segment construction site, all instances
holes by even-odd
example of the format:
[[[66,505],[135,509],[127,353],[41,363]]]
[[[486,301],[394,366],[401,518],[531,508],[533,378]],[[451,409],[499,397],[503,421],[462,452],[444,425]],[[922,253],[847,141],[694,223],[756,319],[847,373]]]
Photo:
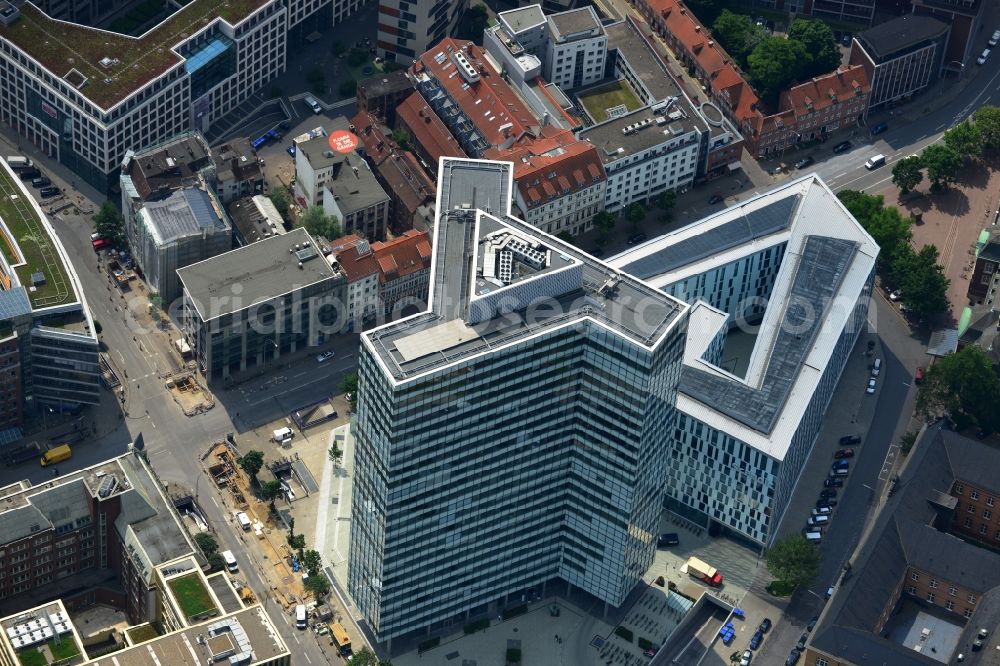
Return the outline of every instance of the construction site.
[[[209,392],[195,377],[192,371],[185,370],[167,376],[165,385],[174,401],[181,409],[186,416],[193,416],[207,411],[213,408],[215,404],[214,400]]]

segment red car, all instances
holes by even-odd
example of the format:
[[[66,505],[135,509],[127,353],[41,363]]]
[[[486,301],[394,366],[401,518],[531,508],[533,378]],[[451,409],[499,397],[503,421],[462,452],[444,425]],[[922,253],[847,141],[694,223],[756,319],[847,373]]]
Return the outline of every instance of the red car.
[[[92,241],[93,248],[95,252],[98,252],[105,247],[110,245],[110,242],[106,239],[101,238],[96,240]]]
[[[850,458],[854,456],[855,451],[851,448],[845,448],[843,449],[838,449],[835,453],[835,458],[838,459]]]
[[[923,381],[924,373],[924,367],[917,367],[915,371],[914,378],[915,384],[919,384]]]

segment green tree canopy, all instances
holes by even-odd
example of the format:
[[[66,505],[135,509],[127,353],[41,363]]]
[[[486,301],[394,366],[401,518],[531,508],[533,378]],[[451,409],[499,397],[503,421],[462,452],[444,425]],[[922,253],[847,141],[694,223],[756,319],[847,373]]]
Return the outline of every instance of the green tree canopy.
[[[1000,108],[993,106],[984,106],[977,109],[972,117],[973,121],[979,132],[981,137],[984,150],[995,151],[1000,150]]]
[[[638,229],[638,228],[645,218],[646,211],[643,205],[639,202],[635,202],[628,207],[626,215],[630,223],[634,229]]]
[[[312,236],[322,236],[330,240],[338,238],[341,234],[338,218],[334,215],[327,215],[321,206],[313,205],[304,211],[299,219],[299,224],[307,230]]]
[[[927,169],[928,177],[931,182],[932,189],[937,190],[945,189],[958,180],[958,172],[962,165],[961,156],[953,149],[943,144],[933,144],[926,147],[922,152],[920,157],[923,164]]]
[[[488,26],[489,18],[487,7],[482,4],[477,4],[468,8],[465,12],[458,25],[455,33],[457,38],[470,40],[481,46],[483,43],[483,33]]]
[[[305,589],[313,593],[317,598],[324,596],[330,592],[330,583],[326,576],[320,571],[315,574],[310,573],[304,585]]]
[[[910,157],[897,161],[892,170],[892,182],[899,187],[903,195],[916,188],[923,180],[923,175],[921,161],[919,157]]]
[[[290,204],[290,201],[287,189],[282,186],[272,189],[268,196],[283,220],[287,223],[289,218],[288,216]]]
[[[213,572],[223,570],[226,566],[225,559],[219,552],[214,552],[209,555],[206,555],[206,559],[211,571]]]
[[[940,358],[926,370],[917,395],[917,412],[925,416],[933,416],[946,413],[959,423],[975,422],[985,430],[1000,430],[1000,379],[993,367],[990,359],[982,348],[976,345],[969,345],[956,352]]]
[[[274,507],[274,501],[281,496],[283,490],[280,482],[276,480],[270,480],[261,484],[259,492],[261,499],[268,502],[273,510]]]
[[[250,450],[238,460],[239,464],[249,476],[255,479],[260,470],[263,466],[264,460],[264,456],[263,452],[255,450]]]
[[[712,34],[728,53],[738,61],[741,67],[745,68],[747,64],[747,57],[768,35],[766,29],[755,24],[749,16],[734,13],[725,8],[712,24]]]
[[[922,318],[934,316],[948,310],[947,290],[950,283],[938,261],[938,249],[932,245],[924,245],[919,252],[910,251],[899,254],[894,261],[891,270],[894,280],[901,288],[903,302],[915,315]]]
[[[207,557],[218,551],[218,544],[214,536],[207,532],[200,532],[194,536],[194,540],[203,554]]]
[[[803,72],[803,77],[813,77],[828,74],[840,65],[842,57],[831,29],[826,23],[816,20],[795,19],[788,30],[788,39],[801,42],[809,56],[809,61]]]
[[[354,652],[354,656],[351,660],[351,666],[392,666],[391,662],[387,660],[379,660],[377,656],[373,653],[369,647],[365,646]]]
[[[322,560],[320,554],[315,550],[310,549],[304,552],[301,563],[303,567],[309,574],[311,576],[318,574],[322,567]]]
[[[967,120],[946,131],[943,136],[944,144],[962,157],[976,158],[982,154],[983,146],[983,139],[979,127],[971,121]]]
[[[335,467],[337,467],[341,464],[343,457],[343,452],[338,445],[334,442],[330,447],[328,451],[328,459],[332,462]]]
[[[748,57],[749,74],[753,85],[764,99],[773,105],[781,91],[794,81],[801,79],[811,60],[804,44],[800,41],[771,36],[764,39]]]
[[[123,216],[111,201],[105,201],[99,210],[94,216],[95,229],[101,236],[109,241],[114,246],[121,247],[125,245],[126,241],[124,222]]]
[[[912,218],[905,217],[894,207],[884,207],[884,197],[869,195],[851,190],[844,190],[837,194],[844,205],[880,246],[879,265],[884,268],[893,266],[894,258],[910,249],[909,242],[912,236]]]
[[[777,541],[767,553],[767,569],[780,581],[797,586],[808,586],[816,579],[820,570],[820,554],[818,549],[803,536],[799,534],[794,534]]]

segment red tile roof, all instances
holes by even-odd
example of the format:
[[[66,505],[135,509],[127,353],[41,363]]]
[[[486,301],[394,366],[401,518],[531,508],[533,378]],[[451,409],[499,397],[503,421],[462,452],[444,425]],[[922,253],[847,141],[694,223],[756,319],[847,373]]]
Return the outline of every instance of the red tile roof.
[[[378,167],[380,174],[392,191],[392,194],[406,209],[411,216],[427,199],[434,199],[436,192],[435,184],[426,173],[414,155],[408,151],[394,153]]]
[[[420,145],[436,165],[440,157],[466,157],[465,153],[449,130],[429,106],[420,93],[414,91],[397,109],[397,118],[403,122],[410,130],[416,143]]]
[[[430,268],[432,254],[429,234],[424,231],[411,230],[400,236],[387,242],[377,242],[372,245],[372,249],[380,270],[380,281],[383,283],[409,275],[420,270]]]
[[[396,145],[391,136],[391,130],[383,124],[379,118],[373,114],[359,111],[351,121],[357,135],[363,144],[366,155],[375,166],[379,165],[391,155]]]
[[[828,74],[791,88],[782,93],[780,107],[784,110],[791,110],[797,116],[823,110],[835,104],[846,102],[871,91],[866,71],[861,65],[849,66],[842,66]]]
[[[448,38],[420,56],[410,71],[417,76],[424,72],[433,77],[457,104],[490,145],[500,145],[510,137],[519,137],[529,131],[536,132],[539,124],[527,106],[486,59],[482,48],[468,41]],[[470,83],[466,81],[453,60],[458,53],[462,54],[479,75],[479,80]]]
[[[366,243],[352,245],[338,252],[334,252],[331,256],[335,258],[347,278],[348,282],[354,282],[379,272],[379,266],[371,247]]]
[[[539,138],[524,137],[507,149],[495,148],[488,149],[483,155],[484,159],[514,162],[514,178],[523,199],[530,209],[548,202],[552,198],[584,189],[607,177],[596,148],[588,141],[577,139],[570,130],[557,130],[549,126],[543,129],[543,136]]]

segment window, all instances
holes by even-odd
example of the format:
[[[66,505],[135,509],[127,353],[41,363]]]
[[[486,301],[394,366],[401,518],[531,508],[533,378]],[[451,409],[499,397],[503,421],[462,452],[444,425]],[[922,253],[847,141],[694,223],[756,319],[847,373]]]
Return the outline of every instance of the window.
[[[971,491],[970,492],[970,499],[975,500],[979,498],[979,494],[977,490],[973,490]]]
[[[971,518],[966,518],[963,524],[965,528],[971,528],[972,526],[972,522]]]
[[[947,600],[945,604],[945,608],[950,611],[953,610],[954,606],[954,602],[950,600]]]
[[[969,594],[967,598],[969,603],[971,604],[975,604],[976,602],[976,596],[973,594]]]
[[[969,608],[966,608],[963,614],[965,618],[969,618],[971,617],[973,613],[973,609]]]
[[[916,587],[911,585],[907,588],[907,592],[912,595],[916,595]]]
[[[986,505],[990,507],[994,507],[994,499],[992,496],[988,496],[985,501]]]
[[[950,586],[948,591],[950,596],[956,596],[957,590],[956,588],[952,586],[951,588]]]
[[[828,666],[828,661],[822,658],[817,658],[815,662],[815,666]]]
[[[990,520],[992,516],[992,512],[989,510],[984,510],[982,515],[983,515],[983,519]]]
[[[979,533],[984,536],[987,532],[987,525],[984,524],[980,526]]]
[[[938,581],[935,579],[931,579],[929,583],[929,587],[935,590],[938,586]]]
[[[927,601],[933,603],[935,599],[935,597],[934,593],[930,592],[927,595]]]
[[[957,495],[961,495],[964,491],[964,485],[960,483],[957,483],[955,487],[955,492]]]

